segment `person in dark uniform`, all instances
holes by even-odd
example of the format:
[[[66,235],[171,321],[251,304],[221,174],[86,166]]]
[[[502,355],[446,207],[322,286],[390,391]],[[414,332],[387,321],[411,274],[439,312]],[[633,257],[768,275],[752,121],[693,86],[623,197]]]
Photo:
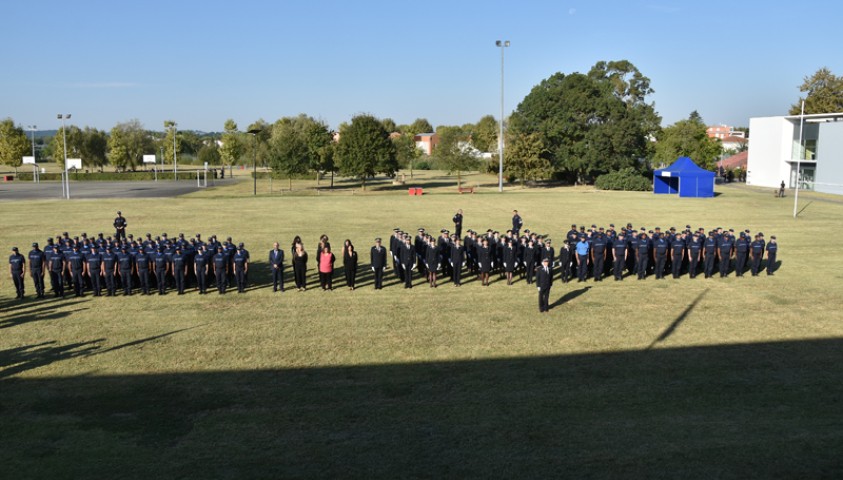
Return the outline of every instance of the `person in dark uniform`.
[[[393,229],[393,234],[390,238],[390,252],[393,262],[393,269],[396,275],[401,282],[404,282],[404,270],[401,265],[400,254],[401,256],[401,248],[403,245],[403,235],[399,228]]]
[[[382,245],[381,238],[375,238],[375,245],[371,248],[370,255],[370,262],[374,277],[374,287],[377,291],[383,288],[383,272],[386,265],[387,258],[386,257],[386,250]]]
[[[122,212],[118,210],[117,216],[114,220],[113,225],[115,229],[115,239],[125,241],[126,237],[127,220],[122,216]]]
[[[269,261],[273,285],[273,292],[284,291],[284,280],[283,276],[284,272],[284,252],[280,248],[279,242],[275,242],[273,245],[273,249],[269,251]]]
[[[233,258],[232,262],[234,266],[237,289],[238,293],[245,293],[246,285],[246,277],[249,265],[248,257],[244,249],[244,243],[239,243]]]
[[[65,268],[64,256],[57,245],[53,245],[53,252],[49,259],[47,268],[50,274],[51,286],[55,297],[65,298],[64,289],[63,275]]]
[[[506,277],[508,286],[512,285],[513,274],[517,265],[517,252],[512,238],[510,238],[505,241],[502,257],[503,270],[504,270]]]
[[[607,241],[603,233],[598,233],[592,241],[590,255],[593,267],[592,273],[595,282],[601,282],[603,277],[605,262],[607,255],[608,248]]]
[[[623,281],[623,271],[627,261],[628,248],[624,233],[621,231],[617,236],[612,245],[613,257],[613,273],[615,281]]]
[[[653,240],[653,247],[655,263],[655,279],[664,279],[666,265],[669,248],[669,244],[664,235],[659,234],[655,234]]]
[[[133,256],[128,251],[128,249],[124,243],[120,249],[120,253],[117,253],[117,267],[122,288],[123,288],[124,295],[128,296],[132,295],[133,284]]]
[[[717,257],[718,243],[714,231],[710,231],[703,245],[704,265],[704,272],[705,278],[709,278],[713,277],[716,255]]]
[[[760,236],[756,234],[754,241],[750,245],[751,267],[751,276],[757,276],[761,268],[761,262],[763,258],[765,249],[765,245]]]
[[[719,264],[719,269],[720,277],[723,278],[727,277],[729,272],[730,262],[735,253],[734,246],[734,239],[728,234],[724,234],[718,244],[718,253],[720,261]]]
[[[461,286],[461,275],[463,266],[465,262],[465,249],[459,236],[460,235],[454,235],[452,240],[453,244],[450,250],[450,258],[449,262],[452,272],[452,279],[454,286],[458,287]]]
[[[354,290],[356,283],[356,278],[358,266],[358,255],[350,239],[348,239],[344,242],[343,257],[343,266],[346,283],[349,290]]]
[[[542,313],[549,311],[549,295],[553,280],[551,269],[549,265],[550,261],[545,257],[537,271],[537,287],[539,298],[539,311]]]
[[[205,245],[201,245],[195,255],[193,260],[195,273],[197,282],[197,287],[199,294],[207,294],[207,281],[209,266],[209,256]]]
[[[430,288],[437,288],[437,280],[438,272],[441,266],[440,263],[440,255],[435,242],[431,239],[428,247],[426,250],[426,254],[424,261],[427,273],[427,278]]]
[[[590,245],[587,240],[585,235],[583,234],[576,245],[577,264],[578,282],[585,282],[587,278],[587,274],[588,258],[590,250]]]
[[[572,279],[574,260],[576,256],[575,250],[576,243],[572,244],[567,241],[564,241],[560,250],[558,258],[560,269],[560,278],[563,283],[567,283]],[[535,261],[534,263],[534,269],[535,267]]]
[[[462,228],[463,224],[463,213],[460,208],[453,217],[452,222],[453,220],[455,230],[455,234],[457,237],[461,237]]]
[[[84,279],[85,263],[85,259],[83,255],[80,251],[80,246],[78,243],[74,243],[71,251],[66,258],[66,267],[70,274],[74,290],[75,296],[80,297],[84,295],[85,283]]]
[[[531,286],[534,282],[535,277],[536,261],[537,256],[534,238],[528,236],[526,245],[522,252],[522,262],[527,284]]]
[[[30,274],[34,283],[37,298],[44,298],[44,271],[46,264],[46,257],[43,251],[39,249],[39,244],[36,242],[32,244],[32,249],[28,255]]]
[[[294,250],[292,260],[295,284],[296,284],[297,291],[306,291],[306,278],[308,255],[304,248],[303,243],[299,242],[294,245]]]
[[[512,235],[516,237],[520,236],[520,231],[523,225],[523,218],[519,215],[517,210],[513,210],[512,225]]]
[[[156,280],[159,295],[165,295],[167,286],[167,276],[170,270],[170,263],[165,252],[165,247],[162,245],[158,247],[158,251],[152,257],[153,270]]]
[[[178,295],[183,295],[185,291],[186,278],[187,274],[187,256],[182,250],[181,244],[176,244],[175,251],[172,257],[172,272],[175,282],[175,286]]]
[[[101,280],[103,264],[101,255],[99,253],[96,246],[92,245],[89,252],[85,257],[85,268],[94,296],[97,297],[101,296],[102,285]]]
[[[16,299],[23,299],[25,294],[25,286],[24,282],[25,274],[26,260],[24,256],[20,254],[17,247],[12,247],[12,255],[9,257],[10,273],[16,292]]]
[[[102,270],[107,296],[114,296],[116,293],[116,287],[115,276],[117,269],[117,257],[113,252],[112,246],[106,242],[105,251],[101,256],[102,260]]]
[[[741,231],[739,236],[735,241],[735,269],[736,277],[743,277],[745,269],[747,256],[749,249],[750,242],[745,233]]]
[[[674,238],[671,244],[671,261],[672,277],[677,280],[681,275],[681,271],[684,260],[686,245],[685,233],[682,234]]]
[[[778,246],[777,243],[776,236],[770,236],[770,242],[766,244],[767,261],[767,265],[766,272],[768,276],[774,275],[776,264],[777,250]]]
[[[229,261],[228,257],[225,253],[225,248],[221,245],[217,248],[217,252],[212,258],[214,270],[214,275],[217,285],[218,294],[225,294],[227,285],[227,277],[229,265]]]
[[[413,268],[414,270],[416,260],[414,247],[410,242],[410,236],[406,235],[400,248],[400,259],[401,267],[404,272],[404,280],[405,288],[412,288]]]
[[[150,295],[150,279],[151,257],[149,251],[151,251],[152,247],[144,248],[146,247],[139,247],[138,251],[135,256],[135,265],[139,286],[143,295]]]
[[[646,232],[641,232],[638,239],[637,246],[637,270],[638,280],[642,280],[646,279],[651,247],[651,242]]]
[[[480,278],[482,286],[489,286],[489,275],[493,267],[493,255],[489,246],[489,240],[487,236],[482,239],[482,244],[477,249],[477,259]]]
[[[701,254],[703,247],[703,241],[698,232],[695,232],[688,243],[688,266],[689,278],[694,279],[697,274],[697,268],[700,262]]]

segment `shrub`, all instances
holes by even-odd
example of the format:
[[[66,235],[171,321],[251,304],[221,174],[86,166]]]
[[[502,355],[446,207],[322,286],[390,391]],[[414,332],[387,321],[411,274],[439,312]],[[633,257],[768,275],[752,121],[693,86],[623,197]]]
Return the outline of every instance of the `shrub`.
[[[650,179],[644,177],[633,168],[629,167],[623,169],[598,176],[595,182],[595,187],[602,190],[644,191],[650,191],[652,188],[652,183]]]
[[[414,169],[419,170],[431,170],[431,166],[429,162],[425,160],[421,160],[414,164]]]

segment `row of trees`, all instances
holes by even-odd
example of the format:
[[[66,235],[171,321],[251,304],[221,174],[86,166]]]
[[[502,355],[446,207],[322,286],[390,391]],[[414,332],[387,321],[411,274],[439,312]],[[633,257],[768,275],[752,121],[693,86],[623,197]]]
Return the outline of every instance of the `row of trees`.
[[[629,61],[600,61],[586,73],[557,73],[538,83],[509,117],[506,138],[505,176],[522,182],[556,177],[571,182],[591,182],[599,175],[620,170],[643,172],[670,163],[680,156],[689,156],[704,168],[713,169],[722,152],[720,141],[706,137],[706,125],[697,113],[664,128],[652,102],[650,80]],[[400,168],[414,165],[421,155],[414,142],[415,134],[434,132],[434,128],[425,118],[404,125],[362,113],[339,127],[339,142],[326,123],[304,114],[294,117],[284,117],[271,124],[259,119],[243,131],[233,120],[226,120],[222,133],[203,135],[188,131],[177,131],[175,121],[166,121],[164,133],[148,131],[136,120],[115,125],[110,132],[72,126],[67,128],[68,156],[82,158],[86,167],[102,168],[109,163],[119,171],[140,168],[143,154],[160,153],[171,163],[175,155],[188,155],[208,164],[231,165],[256,158],[279,174],[291,177],[324,172],[334,172],[363,179],[379,174],[392,175]],[[461,172],[483,168],[476,153],[497,151],[499,123],[491,114],[470,125],[436,127],[440,141],[432,160],[437,167],[456,174],[460,182]],[[800,90],[807,93],[806,114],[843,110],[843,80],[824,68],[805,80]],[[28,148],[24,130],[8,119],[0,123],[0,162],[17,167]],[[64,151],[61,129],[48,145],[47,153]],[[497,162],[489,162],[489,169],[497,170]],[[52,155],[60,163],[64,155]]]

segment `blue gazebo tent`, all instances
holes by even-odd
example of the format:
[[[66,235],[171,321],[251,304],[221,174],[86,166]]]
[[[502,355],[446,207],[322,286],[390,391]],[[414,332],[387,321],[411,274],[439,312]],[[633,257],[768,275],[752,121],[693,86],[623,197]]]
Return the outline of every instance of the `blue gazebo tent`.
[[[714,197],[715,173],[701,168],[694,163],[689,157],[680,157],[671,165],[663,169],[655,170],[653,178],[653,194],[677,194],[681,197]]]

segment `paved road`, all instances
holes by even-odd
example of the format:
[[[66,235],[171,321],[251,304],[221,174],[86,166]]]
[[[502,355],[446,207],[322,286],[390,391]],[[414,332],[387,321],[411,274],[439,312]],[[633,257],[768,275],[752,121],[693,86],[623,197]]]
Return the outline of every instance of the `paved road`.
[[[195,181],[163,181],[148,181],[108,182],[102,181],[70,182],[71,199],[134,198],[171,197],[186,194],[199,190]],[[4,183],[0,181],[0,201],[21,200],[54,199],[62,199],[62,187],[60,182],[47,182],[37,183],[16,181]],[[216,180],[216,186],[229,184],[235,180]]]

